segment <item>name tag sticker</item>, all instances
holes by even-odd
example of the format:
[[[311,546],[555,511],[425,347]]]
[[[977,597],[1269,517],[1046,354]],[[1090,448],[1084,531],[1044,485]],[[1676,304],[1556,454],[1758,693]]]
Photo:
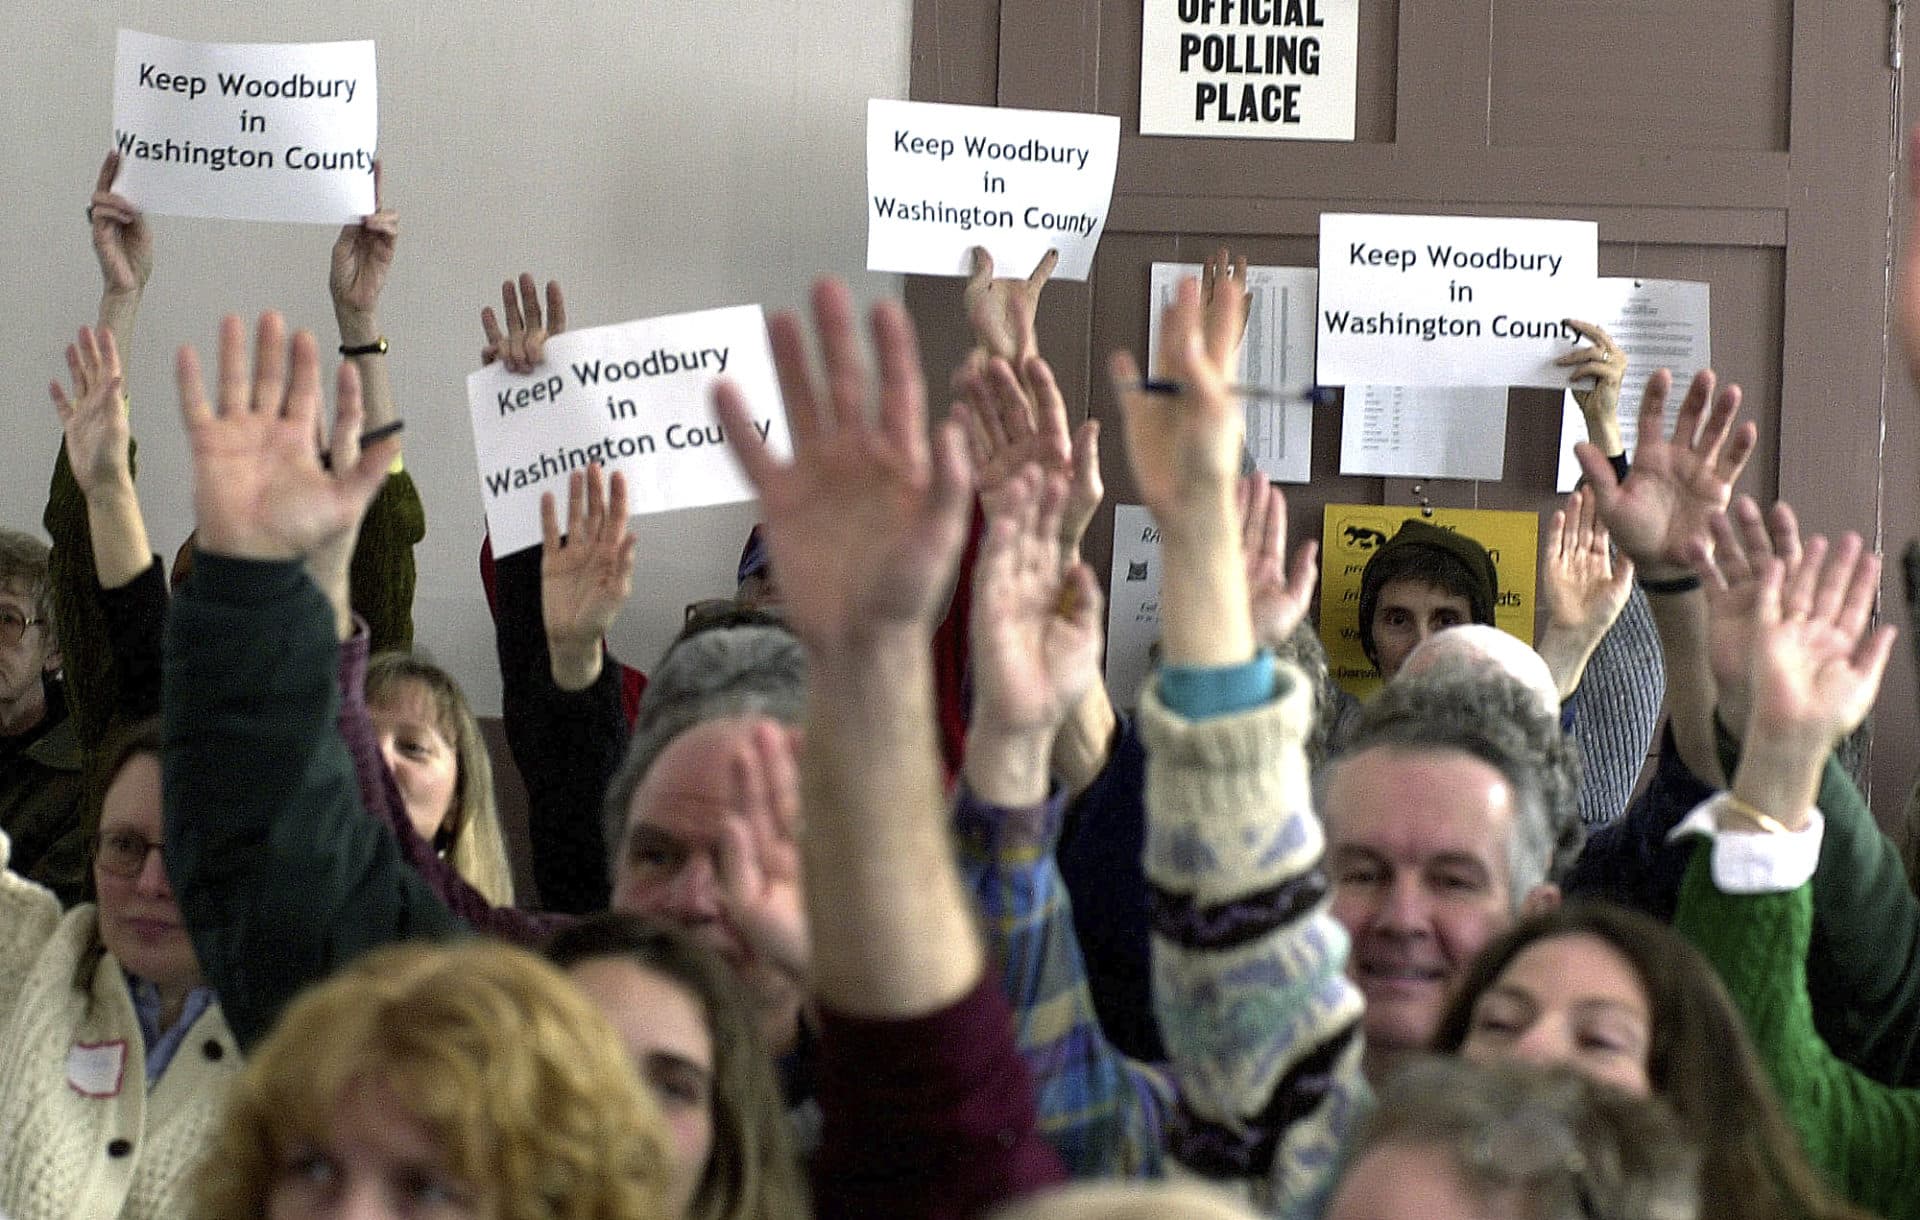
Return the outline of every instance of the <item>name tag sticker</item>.
[[[93,1098],[108,1098],[118,1096],[122,1087],[127,1045],[124,1039],[98,1044],[75,1044],[70,1048],[67,1064],[68,1084],[80,1095]]]

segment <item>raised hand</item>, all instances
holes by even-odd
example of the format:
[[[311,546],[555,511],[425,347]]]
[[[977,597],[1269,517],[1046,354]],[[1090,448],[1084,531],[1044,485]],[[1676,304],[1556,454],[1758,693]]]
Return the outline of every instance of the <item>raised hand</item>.
[[[336,379],[336,409],[328,464],[324,464],[313,442],[322,403],[318,348],[310,332],[299,332],[289,346],[282,317],[270,311],[260,317],[250,365],[244,325],[236,315],[223,318],[220,331],[217,405],[206,402],[199,356],[191,345],[180,348],[176,369],[179,398],[192,452],[199,549],[214,554],[260,560],[296,559],[353,534],[400,446],[395,436],[362,451],[359,443],[362,415],[358,378],[350,363],[342,365]]]
[[[628,497],[624,474],[616,472],[604,483],[598,463],[569,475],[566,529],[562,537],[553,493],[544,493],[541,500],[543,547],[541,565],[543,618],[549,645],[553,678],[563,690],[582,690],[597,679],[603,659],[603,640],[631,593],[635,540],[628,530]]]
[[[1750,495],[1736,498],[1730,513],[1716,514],[1711,522],[1711,539],[1695,542],[1694,561],[1705,585],[1707,606],[1707,658],[1725,723],[1742,732],[1751,706],[1748,680],[1756,630],[1761,577],[1767,561],[1778,560],[1782,565],[1786,587],[1797,588],[1804,568],[1817,574],[1825,564],[1828,542],[1817,534],[1803,541],[1792,506],[1780,501],[1765,516]]]
[[[1547,662],[1563,701],[1578,688],[1586,663],[1624,609],[1632,592],[1633,564],[1626,556],[1614,559],[1607,529],[1597,516],[1597,496],[1584,487],[1570,494],[1564,508],[1555,512],[1548,527],[1540,571],[1541,594],[1547,611],[1547,624],[1536,649]]]
[[[63,426],[69,462],[82,493],[90,498],[110,490],[132,490],[132,478],[129,466],[130,430],[123,389],[124,384],[117,346],[112,332],[82,327],[75,343],[67,346],[66,357],[72,384],[71,399],[56,380],[49,388]]]
[[[1247,284],[1247,261],[1244,255],[1235,260],[1227,247],[1222,246],[1202,263],[1201,298],[1207,356],[1228,384],[1238,380],[1238,356],[1250,313],[1251,294]]]
[[[983,510],[989,518],[1002,515],[1009,486],[1024,468],[1035,465],[1048,477],[1057,475],[1067,480],[1068,496],[1060,521],[1061,562],[1070,564],[1078,559],[1080,543],[1103,494],[1098,455],[1099,421],[1086,420],[1069,436],[1066,405],[1047,363],[1036,355],[1026,361],[1018,377],[1009,363],[996,357],[975,368],[963,368],[955,380],[962,396],[952,405],[952,416],[964,426]]]
[[[804,987],[810,974],[811,948],[804,908],[798,840],[801,824],[800,780],[796,763],[795,731],[766,718],[754,724],[749,744],[737,751],[731,763],[735,797],[721,824],[715,866],[726,920],[752,953]]]
[[[1620,484],[1600,449],[1587,441],[1576,446],[1576,455],[1598,502],[1599,513],[1619,547],[1637,564],[1643,579],[1672,579],[1688,573],[1695,542],[1710,539],[1710,519],[1728,505],[1733,485],[1753,452],[1758,434],[1751,420],[1734,425],[1740,402],[1740,389],[1733,384],[1717,389],[1714,372],[1705,369],[1695,376],[1668,437],[1663,430],[1663,413],[1671,385],[1671,373],[1659,369],[1650,378],[1642,402],[1637,445],[1629,478]]]
[[[482,309],[482,324],[487,343],[481,351],[482,366],[498,360],[511,372],[525,375],[544,360],[544,346],[547,339],[565,332],[567,323],[564,297],[558,281],[549,280],[546,286],[546,309],[543,316],[537,284],[530,273],[522,273],[518,280],[518,297],[515,293],[515,281],[502,282],[502,308],[506,321],[506,330],[502,331],[499,319],[491,307]]]
[[[1195,279],[1184,280],[1163,316],[1160,372],[1181,384],[1184,392],[1176,395],[1154,393],[1143,388],[1138,367],[1129,352],[1116,352],[1109,365],[1114,392],[1120,404],[1131,465],[1140,495],[1163,529],[1221,526],[1221,507],[1230,513],[1244,446],[1245,417],[1238,400],[1229,393],[1230,379],[1206,351],[1199,287]]]
[[[988,734],[1038,733],[1042,759],[1058,727],[1078,700],[1099,678],[1101,601],[1091,569],[1083,562],[1061,562],[1058,526],[1068,497],[1065,482],[1031,467],[1015,476],[999,509],[989,520],[988,533],[979,553],[971,630],[975,729]]]
[[[976,344],[965,368],[973,369],[994,358],[1012,363],[1023,361],[1039,352],[1035,327],[1040,296],[1058,262],[1058,250],[1049,250],[1026,279],[995,279],[993,258],[984,247],[976,246],[973,251],[973,267],[964,289],[964,303]]]
[[[1735,784],[1736,795],[1796,828],[1811,804],[1821,764],[1834,745],[1862,722],[1871,708],[1896,634],[1891,626],[1869,629],[1880,569],[1878,556],[1860,553],[1858,536],[1845,535],[1825,564],[1803,563],[1800,573],[1789,582],[1783,561],[1768,558],[1760,568],[1749,679],[1752,695],[1745,754]]]
[[[332,248],[328,288],[344,333],[351,322],[374,316],[392,264],[397,241],[399,214],[382,203],[382,164],[376,159],[373,169],[376,211],[342,228]],[[358,336],[347,336],[350,341],[361,341]]]
[[[1289,570],[1285,556],[1287,541],[1286,503],[1282,492],[1257,471],[1242,477],[1238,495],[1242,524],[1241,533],[1254,632],[1257,644],[1270,650],[1279,650],[1306,615],[1317,577],[1317,544],[1310,539],[1297,548]]]
[[[137,296],[144,290],[152,272],[153,248],[152,233],[142,213],[126,198],[111,190],[120,165],[120,153],[111,152],[102,164],[87,210],[94,250],[101,269],[104,290],[108,295]]]
[[[1568,376],[1574,398],[1581,410],[1588,430],[1588,439],[1601,447],[1607,456],[1624,452],[1618,415],[1620,389],[1628,366],[1626,354],[1604,329],[1592,323],[1570,319],[1564,323],[1588,341],[1585,345],[1556,359],[1556,364],[1570,369]]]
[[[788,620],[816,658],[843,660],[882,638],[929,637],[943,612],[966,531],[971,482],[962,430],[952,420],[941,428],[931,453],[926,438],[925,388],[913,326],[898,302],[883,302],[872,311],[871,328],[879,375],[877,389],[861,359],[850,292],[840,281],[823,280],[812,291],[814,318],[826,383],[815,380],[798,318],[782,312],[769,319],[769,335],[794,444],[793,460],[785,463],[768,451],[738,385],[723,380],[714,388],[715,407],[737,459],[762,499],[772,566],[781,576]]]

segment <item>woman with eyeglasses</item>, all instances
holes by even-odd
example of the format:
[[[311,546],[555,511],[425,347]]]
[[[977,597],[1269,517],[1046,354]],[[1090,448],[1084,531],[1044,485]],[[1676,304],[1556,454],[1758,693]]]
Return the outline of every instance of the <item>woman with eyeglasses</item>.
[[[159,1218],[186,1213],[190,1174],[219,1118],[230,1083],[241,1067],[238,1046],[202,976],[163,864],[159,722],[150,719],[123,732],[113,757],[91,864],[97,901],[64,913],[51,893],[7,870],[0,874],[0,1213],[18,1220],[63,1220],[73,1216]],[[0,833],[0,863],[10,848]]]

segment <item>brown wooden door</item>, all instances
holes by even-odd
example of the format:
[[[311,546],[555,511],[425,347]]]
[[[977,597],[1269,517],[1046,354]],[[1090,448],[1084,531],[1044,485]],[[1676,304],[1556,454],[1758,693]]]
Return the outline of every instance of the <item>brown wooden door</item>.
[[[1855,530],[1896,552],[1920,527],[1910,474],[1920,457],[1911,388],[1888,374],[1888,270],[1899,120],[1886,0],[1794,5],[1783,0],[1673,0],[1660,4],[1555,0],[1490,0],[1479,7],[1437,0],[1370,0],[1361,6],[1356,137],[1350,144],[1138,136],[1137,130],[1141,0],[917,0],[912,92],[920,100],[1105,112],[1121,116],[1123,132],[1115,199],[1091,282],[1048,289],[1041,338],[1073,403],[1110,420],[1114,404],[1098,373],[1110,348],[1145,350],[1149,264],[1198,258],[1224,240],[1256,263],[1313,265],[1321,211],[1363,211],[1582,218],[1599,222],[1601,274],[1708,280],[1712,284],[1714,361],[1724,376],[1741,382],[1762,439],[1743,487],[1764,501],[1785,495],[1811,530]],[[1312,484],[1287,489],[1296,536],[1317,535],[1324,503],[1351,501],[1551,510],[1560,414],[1556,392],[1514,390],[1510,397],[1505,479],[1497,484],[1339,476],[1339,410],[1316,418]],[[1916,728],[1914,678],[1903,648],[1880,703],[1871,773],[1876,811],[1888,819],[1911,781]],[[948,368],[966,341],[956,282],[913,280],[907,296],[925,329],[929,368]],[[1118,426],[1107,427],[1103,469],[1111,502],[1133,500]],[[1110,548],[1110,513],[1102,512],[1089,539],[1089,556],[1103,572]],[[1893,575],[1884,609],[1903,617]]]

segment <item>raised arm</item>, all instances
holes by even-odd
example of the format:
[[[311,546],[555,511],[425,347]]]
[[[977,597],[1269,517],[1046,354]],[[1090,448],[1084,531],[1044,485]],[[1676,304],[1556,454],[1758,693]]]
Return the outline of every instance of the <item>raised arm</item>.
[[[822,1012],[820,1092],[826,1128],[816,1168],[821,1216],[867,1213],[882,1201],[913,1197],[916,1215],[961,1216],[1058,1175],[1033,1129],[1031,1095],[1003,1004],[986,975],[982,945],[949,844],[936,733],[930,644],[966,534],[970,482],[963,438],[949,423],[929,449],[917,342],[903,308],[889,301],[873,311],[877,389],[862,365],[847,288],[829,280],[815,287],[813,311],[827,378],[816,381],[797,319],[777,314],[768,325],[795,446],[792,464],[782,463],[762,445],[738,388],[724,382],[715,390],[718,413],[741,464],[762,497],[772,561],[782,580],[789,620],[808,648],[810,670],[801,777],[806,823],[801,845],[816,997]]]
[[[1310,807],[1303,743],[1310,726],[1312,700],[1297,672],[1256,647],[1236,492],[1245,421],[1224,368],[1207,358],[1197,284],[1187,282],[1163,318],[1163,373],[1187,387],[1178,398],[1146,393],[1132,357],[1118,353],[1110,364],[1137,486],[1161,529],[1163,666],[1142,695],[1141,720],[1148,751],[1148,878],[1154,889],[1155,999],[1182,1097],[1170,1151],[1188,1170],[1252,1187],[1269,1209],[1288,1216],[1316,1214],[1332,1184],[1332,1165],[1365,1090],[1360,1074],[1359,993],[1343,976],[1346,940],[1328,912],[1321,826]]]
[[[1637,446],[1632,469],[1623,483],[1601,449],[1589,441],[1576,446],[1576,455],[1597,501],[1599,514],[1621,551],[1634,563],[1640,585],[1648,594],[1665,661],[1671,723],[1682,760],[1698,775],[1714,783],[1720,775],[1712,740],[1713,684],[1707,661],[1705,601],[1689,557],[1708,536],[1711,515],[1724,509],[1756,442],[1757,432],[1751,420],[1735,424],[1741,396],[1737,386],[1719,387],[1711,369],[1695,375],[1669,435],[1663,424],[1672,375],[1662,369],[1650,376],[1642,402]]]
[[[184,347],[177,362],[181,408],[192,450],[199,555],[168,624],[164,724],[163,787],[168,870],[202,966],[243,1046],[258,1040],[293,993],[374,945],[409,936],[450,932],[456,923],[402,859],[391,833],[365,815],[351,759],[335,728],[337,640],[331,608],[300,566],[306,555],[352,534],[400,447],[394,437],[361,451],[357,376],[345,365],[337,378],[338,408],[327,467],[313,449],[321,403],[319,354],[313,336],[302,332],[289,346],[278,314],[260,319],[251,366],[242,322],[231,316],[221,324],[217,406],[206,401],[197,353]]]
[[[1806,972],[1813,912],[1812,884],[1823,823],[1814,802],[1824,761],[1837,741],[1860,723],[1870,709],[1892,647],[1892,628],[1869,629],[1878,564],[1858,559],[1859,539],[1848,535],[1825,564],[1805,563],[1791,581],[1777,558],[1761,564],[1749,674],[1751,709],[1746,728],[1747,746],[1729,794],[1705,805],[1688,823],[1714,839],[1695,854],[1682,897],[1677,925],[1703,950],[1727,985],[1790,1119],[1799,1130],[1811,1161],[1850,1201],[1887,1216],[1914,1216],[1918,1174],[1912,1152],[1920,1143],[1920,1093],[1878,1085],[1835,1057],[1816,1031]]]

